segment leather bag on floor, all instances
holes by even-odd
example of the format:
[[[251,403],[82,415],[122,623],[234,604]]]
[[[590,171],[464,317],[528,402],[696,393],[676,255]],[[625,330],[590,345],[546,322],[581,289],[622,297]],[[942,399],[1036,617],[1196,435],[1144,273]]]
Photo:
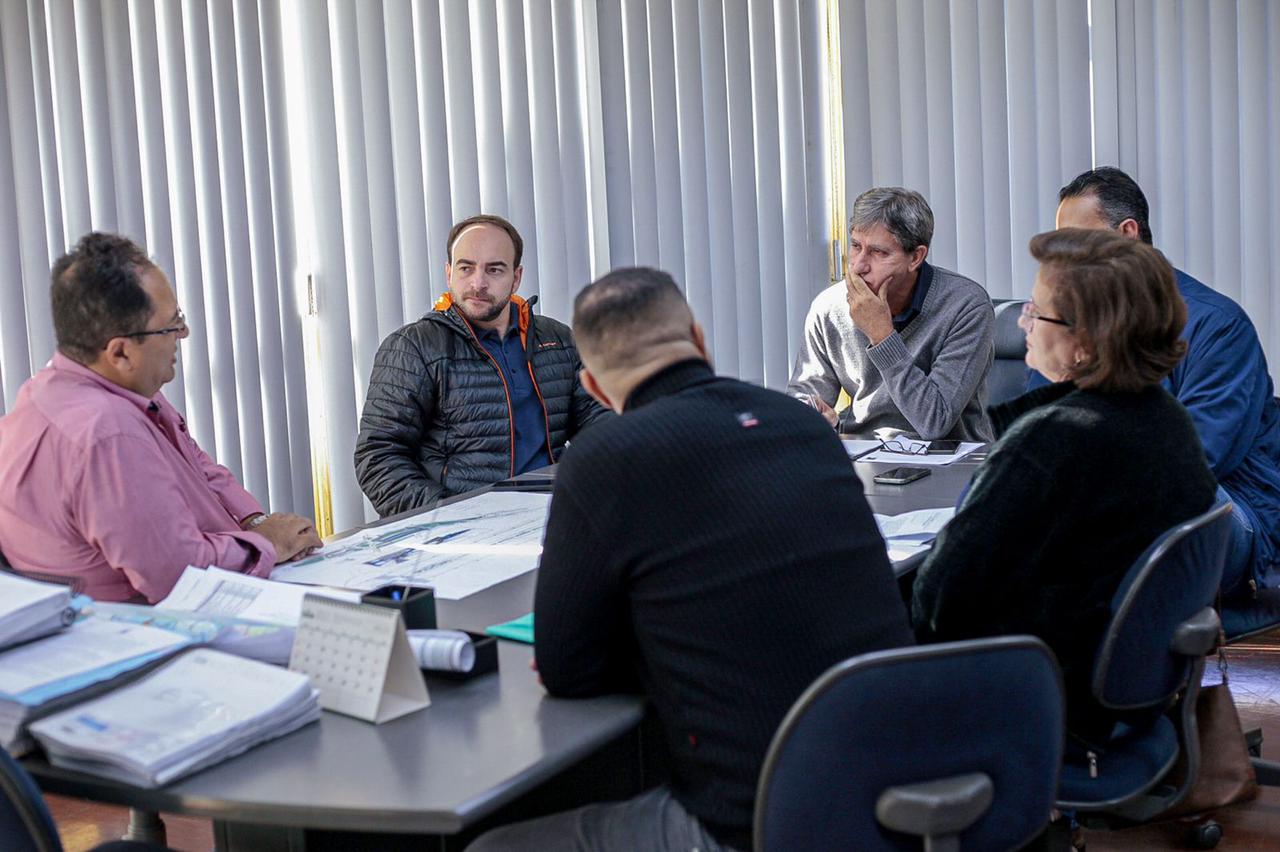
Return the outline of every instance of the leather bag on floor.
[[[1167,816],[1176,817],[1206,813],[1231,804],[1254,799],[1258,793],[1258,785],[1233,698],[1225,679],[1222,683],[1203,688],[1199,693],[1196,704],[1196,717],[1201,756],[1199,772],[1192,788],[1184,800],[1168,812]],[[1185,776],[1186,766],[1180,763],[1173,771],[1171,781],[1179,784]]]

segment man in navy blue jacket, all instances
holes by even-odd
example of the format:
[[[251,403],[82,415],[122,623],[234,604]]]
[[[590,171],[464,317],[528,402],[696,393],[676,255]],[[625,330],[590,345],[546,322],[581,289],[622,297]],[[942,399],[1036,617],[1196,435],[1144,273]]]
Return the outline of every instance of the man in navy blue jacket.
[[[1252,322],[1238,304],[1180,270],[1176,270],[1177,285],[1187,305],[1188,319],[1183,335],[1188,344],[1188,353],[1166,381],[1166,386],[1191,414],[1205,450],[1207,460],[1219,483],[1219,495],[1234,502],[1235,529],[1222,584],[1224,595],[1280,584],[1280,412],[1262,347]],[[1061,189],[1056,227],[1108,228],[1151,245],[1148,201],[1135,181],[1116,167],[1102,167],[1085,172]],[[1029,385],[1044,384],[1044,379],[1034,372]]]

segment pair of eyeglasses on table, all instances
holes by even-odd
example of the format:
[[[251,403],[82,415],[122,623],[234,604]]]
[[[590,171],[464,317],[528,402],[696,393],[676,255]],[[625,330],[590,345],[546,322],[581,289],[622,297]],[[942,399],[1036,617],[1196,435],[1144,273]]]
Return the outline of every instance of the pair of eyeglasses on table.
[[[899,438],[886,441],[882,441],[880,449],[885,452],[896,454],[916,456],[931,455],[949,455],[957,453],[960,449],[961,441],[952,439],[943,439],[928,441],[916,439],[908,439]]]
[[[882,441],[880,449],[885,452],[907,455],[927,455],[929,448],[929,444],[924,442],[912,442],[904,443],[900,440]]]

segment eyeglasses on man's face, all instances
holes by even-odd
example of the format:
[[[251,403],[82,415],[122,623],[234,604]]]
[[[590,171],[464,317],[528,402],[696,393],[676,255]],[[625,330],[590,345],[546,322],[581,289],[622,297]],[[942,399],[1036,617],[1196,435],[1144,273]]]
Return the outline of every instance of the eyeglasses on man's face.
[[[139,338],[156,335],[180,335],[188,331],[185,315],[180,309],[177,313],[177,325],[160,329],[143,331],[126,334],[120,336]]]
[[[1042,314],[1031,301],[1023,303],[1019,323],[1028,332],[1036,320],[1069,328],[1072,324],[1065,320]]]

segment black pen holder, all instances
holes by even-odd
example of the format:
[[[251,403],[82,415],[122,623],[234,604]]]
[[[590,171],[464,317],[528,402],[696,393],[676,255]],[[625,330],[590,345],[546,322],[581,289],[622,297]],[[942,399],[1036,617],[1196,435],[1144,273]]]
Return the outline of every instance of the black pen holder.
[[[363,595],[361,602],[399,610],[406,629],[437,629],[437,620],[434,593],[431,587],[406,586],[397,584],[381,587]]]
[[[431,669],[423,669],[424,677],[436,678],[455,681],[466,681],[478,676],[498,671],[498,643],[495,637],[463,630],[471,638],[475,652],[474,664],[471,670],[466,672],[461,672]]]

